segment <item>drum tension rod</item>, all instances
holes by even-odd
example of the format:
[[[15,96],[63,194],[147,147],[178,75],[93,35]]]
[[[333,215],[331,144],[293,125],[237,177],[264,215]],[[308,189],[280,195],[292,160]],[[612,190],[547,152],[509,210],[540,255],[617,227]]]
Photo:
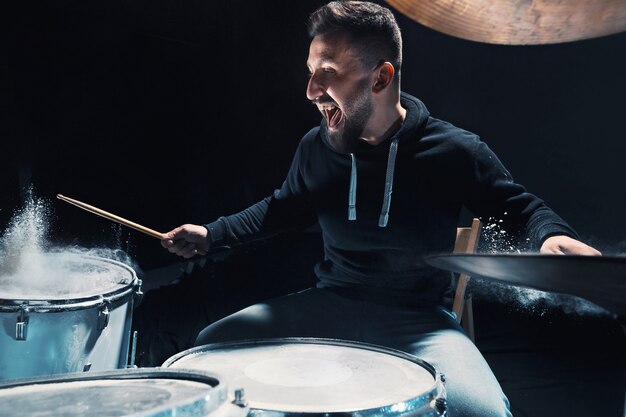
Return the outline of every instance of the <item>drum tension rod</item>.
[[[108,325],[109,324],[110,312],[108,308],[109,302],[108,300],[104,300],[104,303],[100,310],[98,314],[98,330],[104,330]]]
[[[239,388],[234,390],[234,399],[232,402],[233,404],[243,408],[247,406],[247,402],[245,398],[245,391],[243,388]]]
[[[137,365],[135,364],[136,360],[136,352],[138,335],[138,331],[134,330],[132,334],[132,340],[130,354],[129,363],[127,364],[127,368],[137,368]]]
[[[17,319],[16,326],[16,332],[15,334],[16,340],[26,340],[27,326],[28,322],[28,318],[27,314],[29,310],[25,306],[21,306],[19,312]]]

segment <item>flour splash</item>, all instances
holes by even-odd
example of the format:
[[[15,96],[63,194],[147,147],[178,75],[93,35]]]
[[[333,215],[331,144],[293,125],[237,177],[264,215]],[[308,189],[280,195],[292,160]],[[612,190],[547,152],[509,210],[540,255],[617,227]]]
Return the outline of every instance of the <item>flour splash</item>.
[[[28,191],[26,200],[23,207],[16,211],[0,239],[0,299],[54,299],[87,297],[109,291],[116,286],[128,284],[135,274],[132,267],[135,263],[122,249],[110,249],[102,248],[88,249],[77,246],[58,247],[51,244],[49,238],[49,227],[52,210],[50,203],[41,198],[36,198],[31,187]]]

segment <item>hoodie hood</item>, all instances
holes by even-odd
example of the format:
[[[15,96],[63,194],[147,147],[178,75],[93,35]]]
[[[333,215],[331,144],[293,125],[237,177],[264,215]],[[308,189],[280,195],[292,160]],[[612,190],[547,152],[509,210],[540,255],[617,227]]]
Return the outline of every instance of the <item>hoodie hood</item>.
[[[379,218],[378,226],[383,228],[387,226],[391,204],[391,198],[393,187],[393,181],[395,170],[395,163],[400,143],[403,138],[414,137],[417,132],[424,126],[429,116],[429,113],[425,105],[418,99],[401,91],[400,101],[403,108],[407,111],[403,122],[399,130],[391,137],[387,140],[375,146],[370,145],[364,140],[360,149],[349,155],[351,159],[351,165],[350,182],[348,200],[348,220],[353,221],[357,220],[357,210],[356,201],[358,169],[357,168],[357,157],[359,153],[371,150],[379,149],[383,150],[387,147],[381,145],[389,143],[384,192],[382,196],[382,206]],[[327,123],[323,118],[320,128],[320,133],[324,144],[334,151],[328,140]]]

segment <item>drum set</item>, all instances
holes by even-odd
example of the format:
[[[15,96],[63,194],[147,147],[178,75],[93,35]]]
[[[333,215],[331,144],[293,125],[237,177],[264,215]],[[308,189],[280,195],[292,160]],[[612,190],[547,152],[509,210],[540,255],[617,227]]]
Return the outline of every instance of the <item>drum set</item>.
[[[446,411],[445,388],[441,375],[429,364],[405,353],[367,344],[328,339],[288,338],[244,341],[201,346],[184,351],[167,360],[161,367],[123,369],[106,371],[59,374],[43,377],[13,379],[0,383],[0,416],[76,417],[83,416],[112,417],[128,416],[159,417],[167,416],[188,417],[303,416],[411,416],[444,416]]]
[[[110,259],[76,255],[64,258],[67,280],[92,280],[79,289],[71,291],[59,290],[57,295],[45,298],[32,294],[0,293],[0,314],[3,331],[0,335],[0,416],[131,416],[234,417],[257,416],[280,417],[303,416],[404,417],[445,416],[447,407],[445,381],[442,375],[430,364],[410,354],[375,345],[335,339],[293,338],[248,340],[199,346],[174,355],[157,368],[136,368],[128,357],[134,357],[130,332],[133,306],[141,295],[141,284],[132,268]],[[620,314],[624,314],[625,258],[504,255],[442,255],[426,259],[430,264],[453,271],[489,276],[494,279],[551,291],[564,288],[558,281],[567,282],[568,290],[577,295],[590,295],[591,300]],[[589,288],[589,267],[603,280],[597,291],[582,290],[585,279]],[[49,264],[56,262],[55,254],[47,254]]]
[[[443,376],[428,363],[406,353],[378,346],[341,340],[301,338],[252,340],[201,346],[178,353],[159,367],[141,368],[134,367],[134,345],[131,330],[133,308],[141,296],[141,282],[131,267],[113,260],[91,256],[47,253],[43,255],[43,270],[61,269],[63,278],[52,292],[0,286],[0,315],[3,330],[0,335],[0,417],[17,415],[45,417],[101,416],[106,417],[136,416],[151,417],[240,417],[261,415],[274,417],[306,414],[312,416],[444,416],[446,412],[446,394]]]
[[[313,338],[284,338],[245,340],[199,346],[177,353],[158,367],[138,368],[134,365],[136,337],[131,335],[133,309],[142,297],[141,282],[132,268],[115,260],[75,253],[40,253],[32,259],[27,256],[26,273],[11,271],[11,262],[0,263],[0,412],[0,416],[72,417],[77,416],[118,417],[129,416],[152,417],[302,417],[444,417],[447,412],[445,378],[432,365],[413,355],[381,346],[345,340]],[[426,262],[438,268],[551,292],[563,292],[585,298],[623,317],[626,311],[626,257],[448,254],[424,258]],[[72,204],[160,238],[161,233],[72,199]],[[33,275],[53,275],[47,281]]]
[[[75,253],[47,253],[34,251],[20,257],[17,269],[9,262],[0,262],[0,416],[72,417],[76,416],[103,417],[180,417],[311,416],[339,416],[440,417],[446,414],[446,394],[443,376],[428,363],[409,354],[379,346],[342,340],[302,338],[253,340],[202,346],[178,353],[159,367],[137,368],[134,364],[136,335],[131,336],[133,309],[142,296],[141,283],[132,267],[111,259]],[[158,238],[163,238],[161,233],[84,203],[59,195],[62,199],[89,211]],[[26,272],[15,272],[25,265]]]

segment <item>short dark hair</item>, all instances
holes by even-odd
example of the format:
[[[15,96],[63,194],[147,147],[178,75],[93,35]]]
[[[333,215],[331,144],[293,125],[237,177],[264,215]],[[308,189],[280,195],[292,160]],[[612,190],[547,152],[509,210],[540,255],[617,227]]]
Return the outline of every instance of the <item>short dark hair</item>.
[[[366,1],[332,1],[313,12],[310,16],[307,24],[309,36],[313,38],[320,35],[343,35],[348,36],[349,40],[359,51],[365,65],[372,66],[381,61],[389,61],[394,67],[396,71],[394,78],[398,82],[402,60],[402,39],[399,27],[395,18],[390,10],[378,4]]]

